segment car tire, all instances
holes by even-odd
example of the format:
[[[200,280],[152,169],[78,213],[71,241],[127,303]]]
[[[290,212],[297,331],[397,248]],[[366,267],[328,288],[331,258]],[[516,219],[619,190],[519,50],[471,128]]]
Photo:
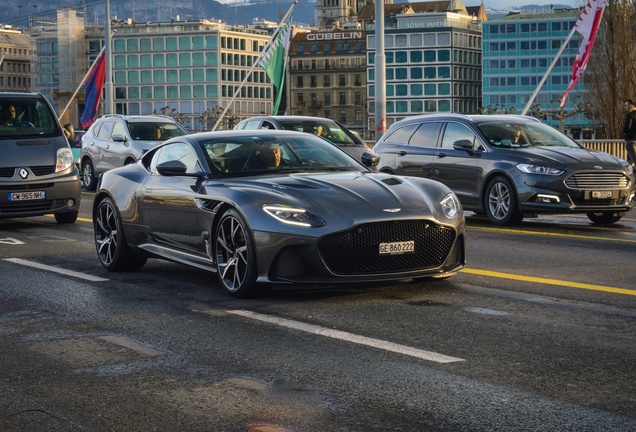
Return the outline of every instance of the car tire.
[[[94,168],[92,162],[87,158],[82,164],[82,179],[84,186],[87,191],[95,191],[97,184],[97,180],[95,174]]]
[[[104,198],[98,205],[94,220],[94,224],[95,244],[99,260],[103,267],[110,271],[116,271],[137,270],[144,266],[147,260],[145,256],[133,254],[127,243],[124,232],[120,214],[114,202],[109,198]]]
[[[78,215],[79,211],[75,211],[60,213],[55,213],[54,216],[58,224],[68,224],[75,223],[78,217]]]
[[[586,215],[593,223],[598,224],[612,224],[619,221],[622,217],[624,213],[618,212],[588,212]]]
[[[523,219],[523,214],[519,210],[516,192],[510,181],[502,175],[493,179],[488,185],[485,196],[485,209],[488,217],[493,224],[501,226],[519,224]]]
[[[240,214],[234,209],[229,209],[222,216],[216,229],[213,243],[214,247],[214,258],[218,279],[224,289],[234,297],[243,298],[254,296],[256,292],[257,265],[254,244],[249,228]]]

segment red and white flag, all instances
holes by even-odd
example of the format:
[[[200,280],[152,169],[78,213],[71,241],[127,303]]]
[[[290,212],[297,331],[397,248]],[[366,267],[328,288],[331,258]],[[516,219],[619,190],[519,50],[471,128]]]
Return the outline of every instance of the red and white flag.
[[[574,27],[583,37],[583,39],[573,64],[573,73],[570,83],[561,100],[560,105],[562,108],[568,95],[568,94],[577,83],[585,71],[600,24],[606,4],[606,0],[589,0],[581,15],[578,19]]]

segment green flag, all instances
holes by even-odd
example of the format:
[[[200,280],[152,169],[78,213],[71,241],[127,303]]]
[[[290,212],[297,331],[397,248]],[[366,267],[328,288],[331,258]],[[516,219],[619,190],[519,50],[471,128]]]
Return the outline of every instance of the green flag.
[[[276,94],[274,100],[272,115],[276,115],[281,101],[283,90],[283,86],[285,78],[285,70],[286,58],[291,35],[291,12],[287,18],[278,34],[261,60],[260,64],[275,87]]]

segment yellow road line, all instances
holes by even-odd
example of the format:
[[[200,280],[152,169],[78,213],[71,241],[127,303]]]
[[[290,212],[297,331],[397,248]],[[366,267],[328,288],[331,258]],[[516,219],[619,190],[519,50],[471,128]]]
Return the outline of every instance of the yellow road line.
[[[467,227],[472,230],[492,231],[506,233],[526,234],[531,235],[541,235],[559,237],[573,238],[591,240],[616,241],[630,243],[636,243],[636,239],[621,239],[605,237],[591,236],[586,235],[566,234],[548,232],[540,231],[535,231],[516,229],[507,229],[471,226]]]
[[[636,296],[636,290],[583,283],[546,278],[525,276],[507,273],[469,268],[464,268],[460,272],[476,275],[490,277],[536,283],[560,286],[581,289],[619,294],[634,296]]]

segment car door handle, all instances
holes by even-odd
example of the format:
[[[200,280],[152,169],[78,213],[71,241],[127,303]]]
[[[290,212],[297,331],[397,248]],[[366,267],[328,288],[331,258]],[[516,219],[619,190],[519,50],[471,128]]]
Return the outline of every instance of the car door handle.
[[[398,151],[397,154],[399,156],[404,156],[408,154],[406,151]]]
[[[447,154],[445,153],[440,153],[436,154],[436,157],[439,158],[443,158],[447,156]]]

